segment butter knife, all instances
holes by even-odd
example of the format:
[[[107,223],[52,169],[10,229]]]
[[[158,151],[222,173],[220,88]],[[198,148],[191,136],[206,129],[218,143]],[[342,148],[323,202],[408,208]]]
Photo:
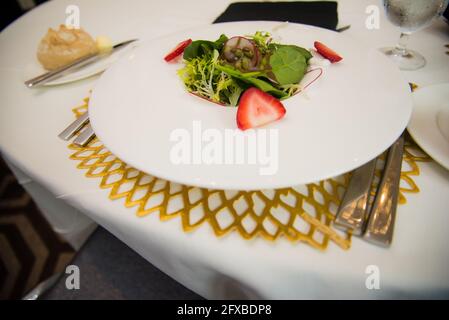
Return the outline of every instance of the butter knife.
[[[113,52],[137,40],[138,39],[132,39],[117,44],[113,46],[111,51],[107,53],[98,53],[90,54],[86,56],[80,58],[69,64],[48,72],[38,76],[25,82],[25,85],[29,88],[33,88],[46,83],[57,78],[59,78],[81,68],[108,56]]]

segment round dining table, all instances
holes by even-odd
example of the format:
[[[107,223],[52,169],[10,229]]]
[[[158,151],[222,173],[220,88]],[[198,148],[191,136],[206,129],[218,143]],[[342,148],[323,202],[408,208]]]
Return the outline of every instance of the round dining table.
[[[381,248],[354,237],[349,250],[344,250],[330,241],[326,250],[321,251],[301,243],[292,243],[283,238],[273,242],[259,237],[248,241],[235,232],[219,238],[206,223],[192,232],[183,232],[180,220],[161,221],[156,213],[138,217],[134,208],[124,207],[124,199],[110,200],[108,190],[100,188],[98,179],[88,179],[69,157],[73,152],[58,135],[74,118],[72,108],[80,104],[99,79],[99,75],[71,83],[32,89],[23,84],[29,74],[29,64],[36,61],[37,44],[50,27],[55,27],[67,20],[67,6],[78,5],[81,27],[93,35],[106,35],[115,43],[123,40],[136,38],[147,41],[182,30],[211,24],[230,4],[229,0],[196,0],[192,1],[162,0],[54,0],[43,4],[30,11],[3,30],[0,35],[0,145],[1,153],[48,219],[62,235],[69,236],[79,230],[88,230],[98,223],[162,271],[191,290],[208,299],[246,298],[251,299],[336,299],[449,298],[449,172],[434,161],[419,163],[420,175],[413,178],[421,192],[407,196],[407,203],[398,207],[393,244],[388,248]],[[351,25],[344,33],[362,45],[375,49],[395,44],[399,37],[399,29],[391,24],[384,15],[381,1],[373,0],[338,0],[339,26]],[[449,57],[445,46],[449,41],[449,25],[441,18],[425,29],[412,34],[409,46],[425,56],[427,63],[425,67],[415,71],[401,71],[404,81],[415,83],[419,88],[439,83],[449,82]],[[378,278],[378,285],[368,285],[374,269]],[[380,20],[372,24],[373,14]]]

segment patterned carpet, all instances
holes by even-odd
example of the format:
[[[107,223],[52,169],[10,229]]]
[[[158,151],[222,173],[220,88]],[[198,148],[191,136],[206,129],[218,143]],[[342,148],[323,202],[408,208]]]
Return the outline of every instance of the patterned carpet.
[[[67,263],[72,260],[75,253],[72,247],[54,232],[31,198],[19,184],[2,159],[0,157],[0,299],[19,299],[39,283],[54,274],[63,271]]]

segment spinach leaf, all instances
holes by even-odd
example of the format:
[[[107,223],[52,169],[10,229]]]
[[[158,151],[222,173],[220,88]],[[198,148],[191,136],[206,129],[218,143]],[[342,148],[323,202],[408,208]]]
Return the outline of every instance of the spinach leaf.
[[[215,46],[215,49],[221,52],[221,50],[225,43],[228,39],[228,38],[225,34],[221,34],[219,38],[214,42]]]
[[[306,58],[295,48],[290,46],[280,46],[274,51],[270,57],[270,64],[272,69],[272,73],[275,75],[277,82],[281,85],[291,84],[298,83],[304,76],[307,66]]]
[[[226,35],[222,34],[216,41],[200,40],[193,41],[190,45],[185,48],[183,55],[184,59],[189,61],[196,57],[204,55],[211,54],[215,50],[220,52],[224,44],[228,39]]]
[[[265,92],[269,93],[276,97],[281,98],[286,97],[287,93],[275,87],[268,82],[261,79],[255,77],[259,76],[263,76],[265,74],[259,71],[253,72],[243,73],[236,69],[230,66],[226,66],[217,64],[215,68],[229,75],[246,83],[254,86]]]
[[[305,48],[294,45],[286,45],[273,43],[269,45],[269,49],[273,51],[277,50],[278,48],[285,47],[289,47],[294,49],[301,53],[305,58],[307,62],[311,57],[312,59],[312,55],[309,50],[305,49]]]
[[[190,45],[186,47],[183,54],[183,58],[186,60],[191,60],[196,57],[201,56],[207,53],[209,53],[213,50],[215,45],[214,42],[205,40],[195,40],[197,41],[193,41]]]

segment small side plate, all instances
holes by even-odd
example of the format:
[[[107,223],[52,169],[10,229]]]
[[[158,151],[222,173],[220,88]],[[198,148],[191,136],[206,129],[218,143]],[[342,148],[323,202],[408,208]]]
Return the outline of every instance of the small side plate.
[[[122,56],[134,48],[135,48],[136,44],[131,44],[113,53],[109,56],[99,60],[93,63],[83,67],[67,75],[57,79],[48,82],[43,85],[46,86],[51,86],[60,85],[77,81],[88,78],[101,73],[105,70],[110,66]],[[36,57],[36,59],[28,64],[25,68],[23,79],[25,81],[30,79],[36,76],[47,72],[40,64]]]
[[[449,170],[449,83],[443,83],[420,88],[413,93],[414,105],[411,120],[408,126],[408,130],[411,135],[418,145],[436,161]]]

